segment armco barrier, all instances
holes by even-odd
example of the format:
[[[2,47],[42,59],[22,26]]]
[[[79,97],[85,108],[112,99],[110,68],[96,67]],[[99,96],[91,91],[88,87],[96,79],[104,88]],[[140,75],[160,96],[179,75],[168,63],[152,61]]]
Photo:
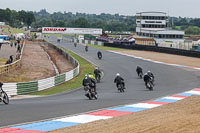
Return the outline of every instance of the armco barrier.
[[[48,45],[52,47],[57,50],[57,51],[65,56],[75,67],[76,68],[68,72],[61,74],[60,75],[48,78],[36,81],[25,82],[15,83],[4,83],[3,88],[4,92],[5,90],[9,96],[11,96],[25,94],[32,92],[34,92],[44,90],[55,86],[70,80],[75,77],[79,74],[79,63],[72,57],[67,53],[60,48],[59,48],[52,44],[48,43]]]
[[[104,43],[104,46],[113,47],[120,48],[129,49],[140,50],[151,51],[165,53],[179,55],[194,57],[198,57],[199,59],[200,55],[200,52],[196,51],[187,50],[179,49],[172,48],[162,47],[153,46],[143,45],[137,45],[139,44],[131,45],[124,45],[120,44],[108,43]]]

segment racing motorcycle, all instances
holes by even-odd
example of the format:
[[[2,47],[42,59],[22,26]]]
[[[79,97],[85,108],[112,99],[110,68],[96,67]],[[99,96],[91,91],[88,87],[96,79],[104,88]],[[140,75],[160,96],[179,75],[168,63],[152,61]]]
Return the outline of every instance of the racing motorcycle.
[[[97,99],[97,95],[94,90],[94,88],[92,88],[88,85],[86,86],[84,86],[85,94],[85,96],[89,98],[89,100],[96,99]]]
[[[9,99],[7,94],[4,90],[3,92],[2,85],[4,84],[0,83],[0,102],[4,101],[2,102],[5,104],[9,104]]]
[[[117,87],[119,92],[124,92],[124,87],[122,83],[120,83],[120,85],[119,83]]]
[[[77,43],[74,43],[74,46],[77,47]]]
[[[152,91],[154,86],[153,81],[154,80],[149,80],[146,84],[146,88],[147,88],[151,91]]]
[[[141,80],[143,76],[143,73],[141,72],[139,72],[138,76]]]
[[[99,59],[100,61],[102,57],[102,54],[97,54],[97,55]]]
[[[85,50],[87,53],[88,49],[88,46],[85,46]]]
[[[101,78],[101,74],[99,74],[95,75],[95,76],[97,83],[100,83]]]

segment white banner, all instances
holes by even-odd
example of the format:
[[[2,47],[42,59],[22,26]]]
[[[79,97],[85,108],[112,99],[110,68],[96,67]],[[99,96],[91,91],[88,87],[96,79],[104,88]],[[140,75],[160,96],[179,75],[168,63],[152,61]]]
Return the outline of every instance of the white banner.
[[[42,29],[42,33],[54,33],[69,34],[90,34],[101,35],[102,33],[102,29],[88,28],[73,28],[57,27],[43,27]]]

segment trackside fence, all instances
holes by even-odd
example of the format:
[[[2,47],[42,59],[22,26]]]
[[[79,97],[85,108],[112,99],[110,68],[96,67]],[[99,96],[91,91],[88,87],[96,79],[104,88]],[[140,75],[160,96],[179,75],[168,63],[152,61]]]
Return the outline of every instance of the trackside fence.
[[[17,44],[20,45],[21,45],[21,52],[17,55],[17,57],[18,55],[17,60],[10,64],[0,66],[0,75],[5,73],[9,73],[10,71],[15,70],[15,69],[20,67],[21,65],[21,60],[22,56],[25,43],[25,42],[23,39],[21,44]]]

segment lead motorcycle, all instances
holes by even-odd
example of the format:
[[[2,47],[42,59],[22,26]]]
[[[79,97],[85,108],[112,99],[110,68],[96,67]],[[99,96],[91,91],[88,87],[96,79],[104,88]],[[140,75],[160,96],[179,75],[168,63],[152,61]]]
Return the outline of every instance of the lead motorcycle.
[[[97,95],[94,90],[94,88],[92,88],[88,85],[86,86],[84,86],[85,94],[85,96],[89,98],[89,100],[96,99],[97,99]]]
[[[4,84],[0,83],[0,102],[4,101],[2,102],[5,104],[9,104],[9,99],[7,94],[4,90],[3,92],[2,85]]]

